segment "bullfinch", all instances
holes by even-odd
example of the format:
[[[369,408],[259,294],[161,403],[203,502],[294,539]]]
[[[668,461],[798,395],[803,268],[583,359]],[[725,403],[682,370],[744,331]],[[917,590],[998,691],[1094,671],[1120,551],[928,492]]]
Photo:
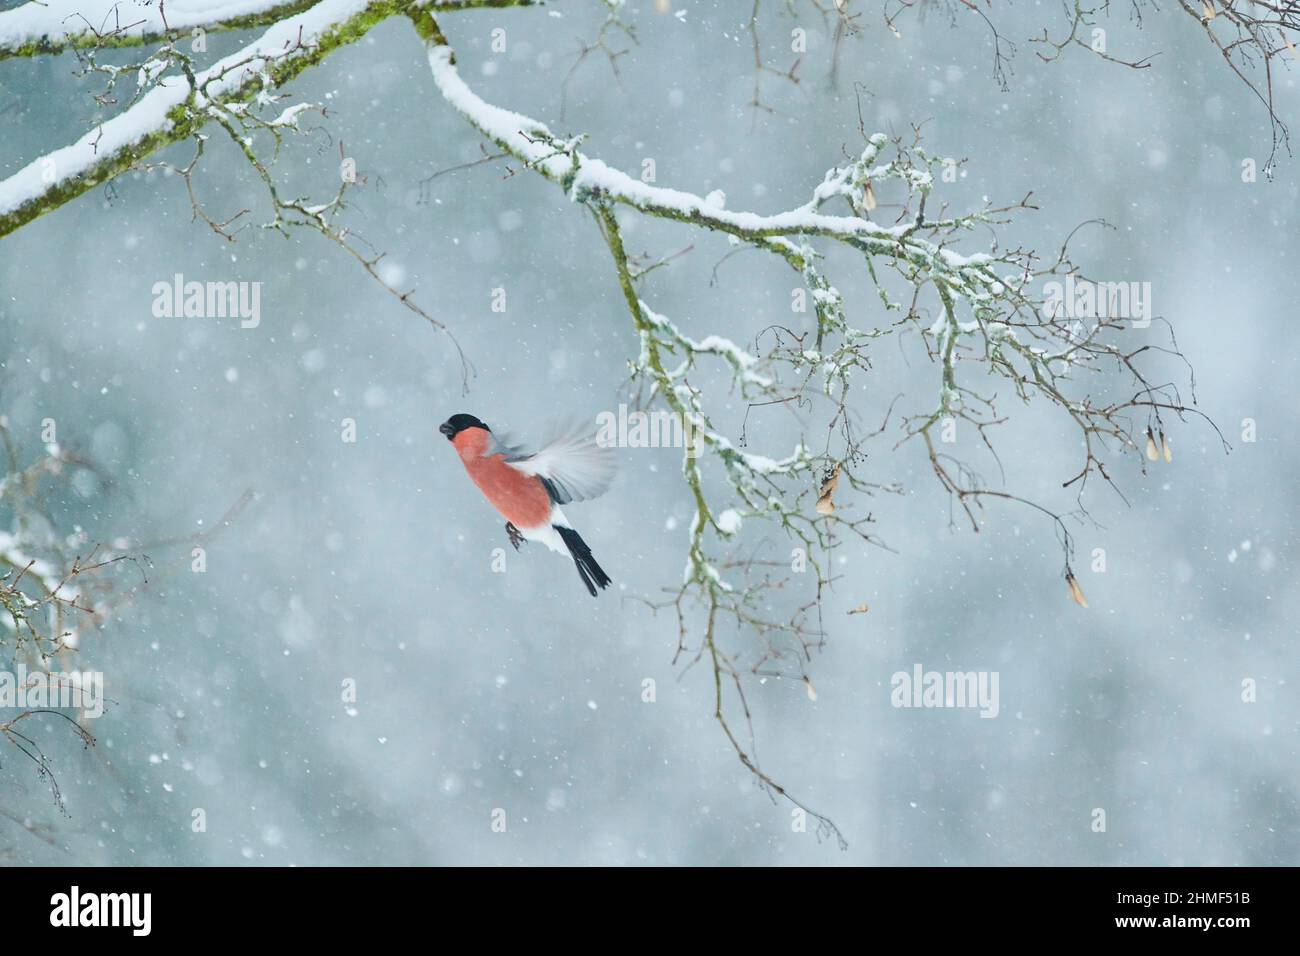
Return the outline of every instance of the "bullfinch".
[[[475,416],[461,413],[452,416],[438,428],[453,445],[471,479],[497,511],[508,520],[505,528],[511,544],[518,550],[523,540],[541,542],[554,552],[571,555],[585,587],[593,597],[612,582],[594,558],[591,550],[561,511],[560,505],[596,498],[606,491],[615,476],[614,449],[599,445],[591,433],[576,427],[561,431],[534,453],[499,441],[488,426]]]

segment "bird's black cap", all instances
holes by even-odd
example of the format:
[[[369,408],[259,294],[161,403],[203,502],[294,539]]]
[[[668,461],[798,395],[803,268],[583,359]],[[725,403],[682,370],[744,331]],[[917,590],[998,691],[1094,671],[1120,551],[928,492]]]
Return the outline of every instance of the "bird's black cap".
[[[490,432],[490,428],[478,418],[470,414],[460,413],[452,416],[444,423],[439,426],[439,431],[451,440],[460,432],[470,428],[479,428]]]

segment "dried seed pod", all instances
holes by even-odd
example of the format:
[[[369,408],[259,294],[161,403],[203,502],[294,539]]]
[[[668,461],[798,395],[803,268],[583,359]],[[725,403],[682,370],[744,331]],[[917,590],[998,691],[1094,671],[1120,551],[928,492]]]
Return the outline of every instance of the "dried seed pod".
[[[1066,577],[1067,584],[1072,600],[1077,604],[1085,609],[1089,607],[1088,603],[1077,581],[1072,572],[1067,572]]]
[[[1155,441],[1154,437],[1150,429],[1147,429],[1146,456],[1150,461],[1157,461],[1159,457],[1159,453]]]
[[[877,208],[877,202],[871,182],[869,180],[865,185],[863,200],[863,206],[869,212]]]
[[[1160,434],[1160,443],[1164,461],[1167,463],[1171,463],[1172,459],[1172,453],[1170,444],[1162,431]]]
[[[850,615],[865,613],[869,610],[868,603],[863,603],[848,611],[849,616]]]
[[[805,676],[803,679],[807,695],[810,701],[817,701],[817,692],[809,678]]]

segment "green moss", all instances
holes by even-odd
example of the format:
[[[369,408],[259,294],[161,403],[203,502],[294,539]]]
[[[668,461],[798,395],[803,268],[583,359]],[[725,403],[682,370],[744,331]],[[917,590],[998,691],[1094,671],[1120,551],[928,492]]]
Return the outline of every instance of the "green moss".
[[[418,7],[407,10],[407,15],[410,19],[418,35],[427,45],[444,46],[448,45],[446,38],[435,19],[426,7]]]

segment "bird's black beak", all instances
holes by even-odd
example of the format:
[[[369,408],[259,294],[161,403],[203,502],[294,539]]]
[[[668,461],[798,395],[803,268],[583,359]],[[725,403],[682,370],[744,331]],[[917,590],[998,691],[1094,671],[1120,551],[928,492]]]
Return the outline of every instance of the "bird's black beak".
[[[448,423],[444,423],[438,427],[439,432],[446,436],[450,440],[453,438],[454,430],[452,426]]]

